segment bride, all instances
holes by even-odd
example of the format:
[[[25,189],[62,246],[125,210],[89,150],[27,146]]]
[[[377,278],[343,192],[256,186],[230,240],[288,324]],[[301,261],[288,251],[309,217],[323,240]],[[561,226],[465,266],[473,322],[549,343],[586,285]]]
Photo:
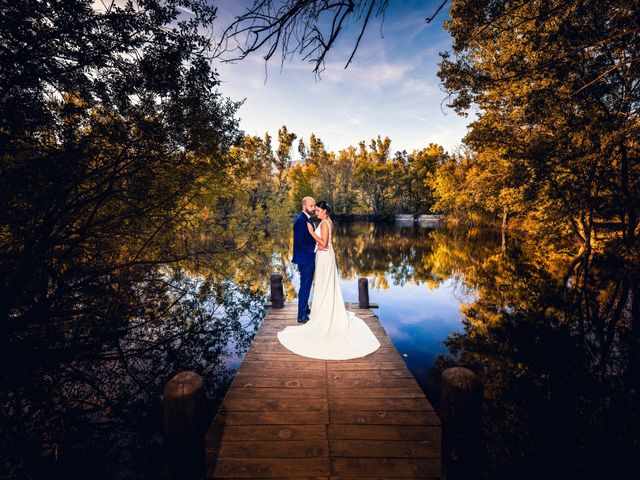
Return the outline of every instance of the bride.
[[[292,352],[309,358],[342,360],[366,356],[379,348],[380,343],[364,321],[352,312],[346,310],[339,282],[334,251],[331,242],[334,226],[329,216],[330,208],[326,202],[321,201],[316,204],[316,217],[321,220],[315,230],[308,224],[309,231],[316,241],[315,269],[312,306],[308,322],[298,326],[288,326],[277,334],[280,343]]]

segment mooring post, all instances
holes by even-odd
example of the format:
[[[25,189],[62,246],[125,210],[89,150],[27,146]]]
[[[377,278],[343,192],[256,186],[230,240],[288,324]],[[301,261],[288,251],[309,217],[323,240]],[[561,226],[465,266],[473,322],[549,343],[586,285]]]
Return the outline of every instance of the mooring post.
[[[204,442],[205,432],[202,423],[204,419],[204,386],[201,376],[194,372],[186,371],[177,374],[168,381],[163,390],[163,408],[164,442],[166,465],[166,479],[171,480],[204,480],[206,476],[205,467],[205,453]]]
[[[442,373],[442,386],[440,402],[440,415],[442,423],[442,478],[448,480],[465,480],[477,478],[480,465],[481,447],[481,414],[483,391],[482,383],[474,372],[464,367],[453,367],[445,369]]]
[[[358,281],[359,303],[359,308],[369,308],[369,299],[368,278],[359,278]]]
[[[278,273],[272,273],[270,278],[271,284],[271,307],[277,309],[284,308],[284,300],[283,283],[282,274]]]

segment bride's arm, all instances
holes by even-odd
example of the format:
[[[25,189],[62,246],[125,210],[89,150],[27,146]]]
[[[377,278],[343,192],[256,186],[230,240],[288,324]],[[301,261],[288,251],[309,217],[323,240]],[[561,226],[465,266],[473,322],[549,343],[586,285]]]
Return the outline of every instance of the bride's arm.
[[[315,239],[321,249],[326,249],[328,244],[329,236],[329,226],[325,223],[321,223],[321,235],[319,236],[316,234],[311,224],[307,222],[308,229],[313,238]]]

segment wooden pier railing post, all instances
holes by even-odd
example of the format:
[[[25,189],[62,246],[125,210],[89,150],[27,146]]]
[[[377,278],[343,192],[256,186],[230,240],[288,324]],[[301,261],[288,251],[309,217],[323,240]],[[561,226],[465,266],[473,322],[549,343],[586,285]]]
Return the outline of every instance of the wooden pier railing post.
[[[440,415],[442,423],[442,477],[446,480],[465,480],[477,478],[481,452],[481,414],[483,391],[483,387],[477,375],[469,369],[461,367],[453,367],[444,370],[442,374],[442,387],[440,403]]]
[[[359,278],[358,281],[359,303],[359,308],[369,308],[369,299],[368,278]]]
[[[163,409],[164,443],[166,463],[166,479],[171,480],[201,480],[205,479],[205,456],[203,423],[204,403],[204,385],[201,377],[197,373],[185,371],[177,374],[168,381],[163,390]]]
[[[278,273],[272,273],[270,278],[271,284],[271,307],[277,309],[284,308],[284,300],[283,283],[282,274]]]

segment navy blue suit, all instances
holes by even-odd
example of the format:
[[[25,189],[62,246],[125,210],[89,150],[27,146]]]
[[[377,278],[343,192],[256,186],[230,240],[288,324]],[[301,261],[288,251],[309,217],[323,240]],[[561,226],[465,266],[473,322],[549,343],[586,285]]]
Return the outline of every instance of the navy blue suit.
[[[307,223],[312,223],[305,213],[301,212],[296,219],[293,226],[293,235],[294,239],[293,246],[293,255],[292,262],[297,264],[300,275],[300,281],[298,311],[298,320],[303,320],[307,315],[308,302],[312,285],[315,267],[315,253],[316,241],[308,230]]]

